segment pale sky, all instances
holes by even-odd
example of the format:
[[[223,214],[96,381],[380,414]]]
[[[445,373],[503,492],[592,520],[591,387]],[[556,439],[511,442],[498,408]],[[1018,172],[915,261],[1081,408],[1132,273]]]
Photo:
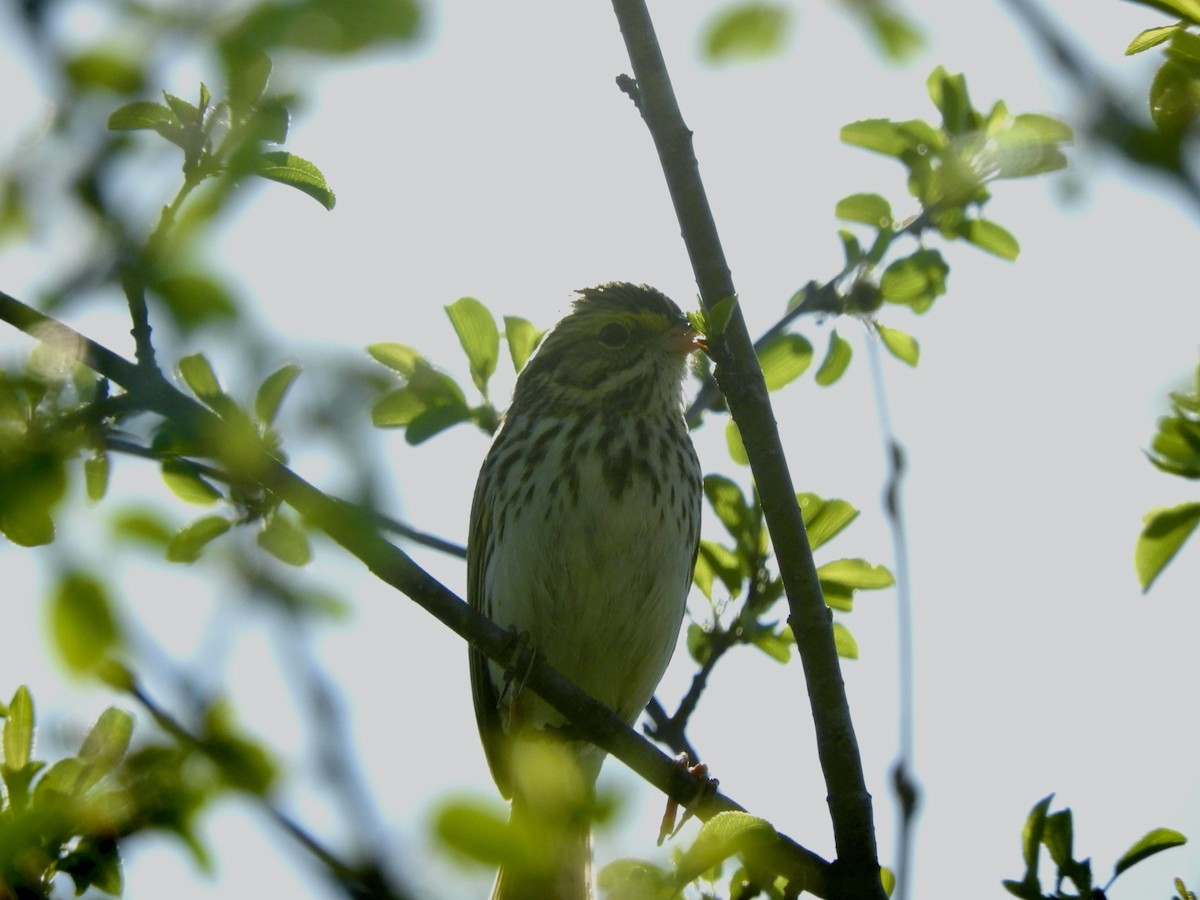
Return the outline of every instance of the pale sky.
[[[1021,877],[1020,831],[1028,810],[1048,792],[1075,811],[1076,855],[1090,855],[1101,885],[1119,854],[1154,826],[1172,827],[1200,840],[1200,775],[1194,695],[1200,544],[1195,539],[1144,598],[1133,575],[1133,546],[1145,510],[1195,499],[1194,486],[1156,472],[1143,457],[1168,390],[1184,386],[1197,361],[1200,314],[1194,291],[1197,217],[1160,185],[1084,142],[1066,174],[996,186],[988,214],[1021,240],[1022,258],[1007,264],[964,244],[940,245],[952,269],[948,291],[923,318],[887,307],[880,320],[921,340],[920,368],[885,361],[892,422],[910,457],[906,490],[916,622],[916,773],[923,785],[914,898],[1004,896],[1001,879]],[[387,339],[412,344],[470,383],[442,306],[470,293],[496,311],[551,325],[576,288],[608,280],[647,281],[694,308],[695,288],[647,132],[613,77],[630,68],[609,6],[534,1],[517,5],[457,4],[430,10],[430,39],[417,50],[377,55],[347,70],[308,60],[279,62],[275,82],[311,88],[287,147],[321,165],[339,200],[331,214],[297,192],[267,183],[249,190],[210,251],[295,363]],[[880,64],[851,20],[830,3],[803,6],[786,56],[762,65],[714,70],[699,61],[697,33],[716,2],[652,7],[751,332],[762,333],[804,281],[829,277],[842,265],[833,205],[850,192],[878,191],[909,213],[900,165],[838,143],[840,125],[865,117],[934,118],[923,81],[935,64],[966,74],[975,106],[1055,113],[1078,125],[1080,100],[997,3],[913,4],[930,44],[918,61],[900,68]],[[311,573],[355,600],[354,618],[319,635],[316,650],[344,693],[388,848],[420,897],[484,897],[492,873],[461,874],[426,844],[430,810],[451,794],[495,795],[476,736],[462,641],[321,542]],[[800,669],[741,648],[720,664],[690,734],[729,796],[827,858],[833,850]],[[859,556],[893,565],[879,504],[884,467],[861,327],[843,324],[856,358],[843,382],[819,389],[809,374],[773,398],[798,487],[853,502],[864,514],[817,557]],[[218,871],[203,877],[172,841],[130,844],[126,872],[128,900],[260,895],[332,898],[305,862],[276,850],[289,844],[243,804],[225,803],[205,823]],[[895,822],[887,775],[896,751],[895,595],[865,593],[846,622],[863,658],[843,664],[885,864],[891,864]],[[377,433],[379,448],[396,462],[388,509],[427,530],[461,542],[484,437],[463,427],[412,451],[399,433]],[[0,696],[27,681],[45,719],[82,726],[114,698],[66,681],[46,657],[38,554],[0,547],[7,583],[30,586],[7,613]],[[228,683],[245,724],[296,763],[311,758],[264,613],[216,655],[212,684]],[[121,570],[132,613],[169,653],[203,660],[209,614],[234,615],[211,568],[166,568],[141,560]],[[1047,4],[1131,101],[1140,102],[1157,54],[1126,61],[1122,50],[1138,30],[1167,22],[1133,3]],[[611,761],[601,781],[628,795],[631,809],[596,846],[598,866],[624,854],[668,858],[653,846],[661,798]],[[1200,863],[1191,845],[1142,863],[1115,883],[1110,898],[1167,897],[1175,875],[1200,888]],[[39,85],[5,53],[0,133],[28,132],[45,112]],[[0,252],[0,288],[27,296],[54,262],[54,248]],[[170,502],[145,463],[120,460],[113,489],[152,494],[181,522],[201,513]],[[128,324],[98,309],[77,312],[71,323],[124,352]],[[318,833],[330,819],[327,800],[301,783],[284,802]],[[187,97],[219,76],[202,61],[182,60],[162,86]],[[292,446],[295,468],[322,487],[338,487],[323,451]],[[81,519],[55,550],[95,564],[106,559]],[[715,421],[695,436],[705,470],[732,471]],[[685,689],[694,667],[681,648],[658,695],[671,707]],[[145,138],[146,154],[164,166],[151,210],[173,191],[177,161]],[[414,550],[433,574],[461,593],[461,563]],[[829,326],[803,322],[798,328],[822,349]],[[236,366],[200,336],[189,347]],[[5,359],[24,343],[0,333]],[[76,27],[98,28],[81,2]]]

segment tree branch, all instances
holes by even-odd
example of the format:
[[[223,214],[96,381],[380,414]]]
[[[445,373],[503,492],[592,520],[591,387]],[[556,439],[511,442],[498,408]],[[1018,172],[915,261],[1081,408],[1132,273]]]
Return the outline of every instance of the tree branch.
[[[605,705],[587,695],[526,646],[514,661],[512,634],[484,618],[414,563],[407,555],[379,535],[372,520],[347,503],[331,499],[258,446],[251,447],[230,424],[172,386],[158,371],[145,369],[0,291],[0,319],[39,339],[53,341],[56,347],[74,346],[78,360],[127,391],[143,409],[160,414],[188,434],[234,478],[248,480],[280,497],[364,564],[378,578],[403,593],[494,661],[528,672],[526,684],[569,720],[581,735],[625,763],[640,776],[706,820],[720,812],[743,809],[723,793],[707,794],[705,780],[690,774],[633,729]],[[778,839],[751,854],[766,867],[788,878],[794,887],[827,898],[832,864],[781,834]]]
[[[831,612],[825,604],[763,378],[741,311],[736,307],[724,335],[710,342],[710,354],[716,364],[714,375],[739,426],[776,553],[790,608],[789,619],[801,657],[825,780],[838,859],[832,870],[831,897],[849,900],[883,899],[870,796],[865,783],[834,641]],[[705,308],[736,294],[700,176],[689,130],[682,118],[644,0],[612,0],[633,69],[639,109],[654,142]]]

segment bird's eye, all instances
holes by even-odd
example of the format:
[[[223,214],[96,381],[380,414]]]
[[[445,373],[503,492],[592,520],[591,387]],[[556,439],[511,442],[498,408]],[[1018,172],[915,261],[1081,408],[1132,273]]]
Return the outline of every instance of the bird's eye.
[[[625,345],[629,338],[629,331],[624,325],[614,323],[604,326],[599,332],[598,337],[601,343],[610,348],[617,349]]]

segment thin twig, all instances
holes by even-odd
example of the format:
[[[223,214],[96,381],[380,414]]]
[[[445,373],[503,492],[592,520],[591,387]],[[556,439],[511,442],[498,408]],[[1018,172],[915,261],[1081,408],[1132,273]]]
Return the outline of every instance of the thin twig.
[[[906,523],[902,503],[902,485],[906,467],[905,453],[893,430],[887,401],[878,342],[874,333],[867,333],[868,356],[881,436],[886,451],[888,470],[884,495],[884,506],[893,544],[893,562],[896,581],[897,613],[899,735],[898,756],[892,770],[892,780],[898,803],[897,856],[895,866],[896,882],[893,900],[907,900],[911,883],[911,868],[916,816],[920,801],[920,786],[915,776],[914,735],[914,661],[912,591]]]

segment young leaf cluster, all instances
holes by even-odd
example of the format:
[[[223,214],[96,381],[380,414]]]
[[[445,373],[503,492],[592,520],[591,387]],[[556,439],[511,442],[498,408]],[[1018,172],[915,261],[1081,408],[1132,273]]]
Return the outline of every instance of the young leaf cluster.
[[[937,299],[946,293],[949,267],[939,250],[926,245],[926,234],[933,232],[946,241],[963,240],[1008,261],[1017,258],[1020,244],[1008,230],[981,214],[991,197],[989,185],[996,180],[1029,177],[1060,169],[1067,164],[1061,147],[1073,139],[1068,125],[1041,114],[1012,114],[1001,100],[985,113],[972,106],[964,76],[936,67],[927,80],[927,90],[941,121],[872,119],[852,123],[841,129],[842,141],[898,160],[907,170],[907,189],[919,206],[919,213],[903,218],[893,211],[893,204],[878,193],[854,193],[837,202],[837,217],[872,230],[871,240],[865,246],[851,230],[840,231],[846,265],[834,281],[844,283],[838,311],[870,317],[885,304],[903,305],[919,315],[929,310]],[[876,324],[875,329],[887,349],[904,362],[916,366],[919,353],[915,339],[905,333]],[[825,384],[837,379],[849,357],[834,335],[823,371]],[[916,249],[902,256],[897,253],[901,237],[917,241]],[[805,298],[798,294],[793,305]]]
[[[501,337],[506,342],[514,372],[520,372],[539,343],[542,333],[531,322],[519,317],[505,315],[503,336],[489,308],[473,297],[464,297],[444,307],[466,356],[473,385],[480,396],[480,403],[469,404],[465,391],[451,375],[437,368],[418,351],[406,345],[392,342],[372,344],[366,348],[371,356],[400,376],[401,385],[390,390],[377,400],[372,409],[372,422],[379,428],[403,428],[409,444],[416,445],[457,424],[471,422],[488,434],[494,433],[499,424],[499,412],[489,398],[488,387],[498,365]]]
[[[1026,820],[1023,831],[1022,844],[1025,872],[1021,880],[1004,880],[1003,885],[1010,894],[1023,900],[1102,900],[1117,877],[1130,868],[1156,853],[1186,843],[1186,838],[1177,831],[1161,828],[1153,829],[1131,846],[1114,864],[1112,875],[1102,887],[1094,882],[1090,858],[1075,859],[1073,845],[1073,817],[1069,808],[1050,813],[1053,793],[1035,805]],[[1044,892],[1038,873],[1041,850],[1045,847],[1055,868],[1053,893]],[[1182,883],[1177,880],[1176,887],[1186,896]],[[1073,886],[1073,891],[1066,890],[1067,881]]]
[[[700,541],[694,582],[711,604],[711,621],[689,625],[686,641],[690,655],[701,666],[711,665],[715,658],[738,644],[751,644],[778,662],[789,661],[794,643],[789,626],[768,618],[775,603],[783,594],[782,580],[771,570],[767,531],[756,494],[749,501],[735,482],[720,475],[705,476],[704,492],[716,516],[732,539],[730,544],[709,540]],[[843,558],[820,565],[817,571],[828,606],[846,614],[853,610],[855,591],[884,589],[895,583],[889,569],[858,558]],[[808,492],[797,495],[812,551],[818,549],[846,528],[859,513],[843,499],[824,499]],[[858,646],[849,630],[840,621],[834,625],[838,654],[846,658],[857,658]],[[724,590],[724,597],[713,593],[718,582]],[[733,614],[728,613],[729,605],[738,600]]]
[[[85,454],[84,472],[89,496],[98,500],[107,488],[108,462],[101,429],[106,401],[106,385],[72,359],[66,347],[60,352],[39,344],[22,370],[0,372],[0,534],[19,546],[36,546],[51,543],[55,538],[54,512],[67,491],[70,461]]]
[[[230,83],[228,99],[214,100],[207,86],[201,83],[196,105],[164,91],[162,103],[140,99],[119,107],[109,116],[108,127],[115,131],[151,130],[183,150],[184,187],[174,206],[166,208],[161,228],[172,224],[174,213],[185,195],[207,179],[223,175],[230,184],[252,174],[288,185],[316,199],[327,209],[332,209],[336,199],[319,169],[309,161],[285,151],[264,149],[265,145],[283,145],[289,130],[288,96],[266,94],[272,62],[261,52],[235,70],[238,80]]]
[[[216,473],[229,483],[219,488],[203,468],[188,457],[208,455],[211,450],[195,437],[164,424],[157,433],[151,449],[162,459],[161,472],[165,484],[179,498],[190,504],[208,506],[223,502],[226,506],[225,513],[205,515],[177,531],[166,544],[167,560],[188,563],[197,560],[209,544],[238,525],[257,524],[257,544],[274,557],[291,566],[305,566],[311,559],[310,541],[297,520],[280,506],[278,499],[255,482],[255,470],[248,465],[245,470]],[[202,354],[194,354],[178,361],[179,376],[199,401],[219,415],[231,427],[224,451],[232,451],[233,458],[254,459],[253,449],[264,448],[277,459],[286,460],[274,422],[286,394],[300,373],[299,366],[288,364],[268,375],[257,388],[250,410],[242,408],[225,392],[209,360]]]
[[[1171,414],[1160,418],[1148,457],[1155,466],[1166,473],[1195,481],[1200,479],[1200,366],[1197,366],[1193,391],[1170,394]],[[1200,502],[1193,501],[1170,507],[1153,509],[1144,515],[1144,525],[1135,548],[1135,564],[1138,577],[1144,591],[1148,589],[1200,524]]]
[[[1172,24],[1150,27],[1139,33],[1125,49],[1126,55],[1138,54],[1159,46],[1163,48],[1163,61],[1151,82],[1148,98],[1149,111],[1154,124],[1164,136],[1180,141],[1192,129],[1200,116],[1200,32],[1200,4],[1194,0],[1133,0],[1178,20]]]

